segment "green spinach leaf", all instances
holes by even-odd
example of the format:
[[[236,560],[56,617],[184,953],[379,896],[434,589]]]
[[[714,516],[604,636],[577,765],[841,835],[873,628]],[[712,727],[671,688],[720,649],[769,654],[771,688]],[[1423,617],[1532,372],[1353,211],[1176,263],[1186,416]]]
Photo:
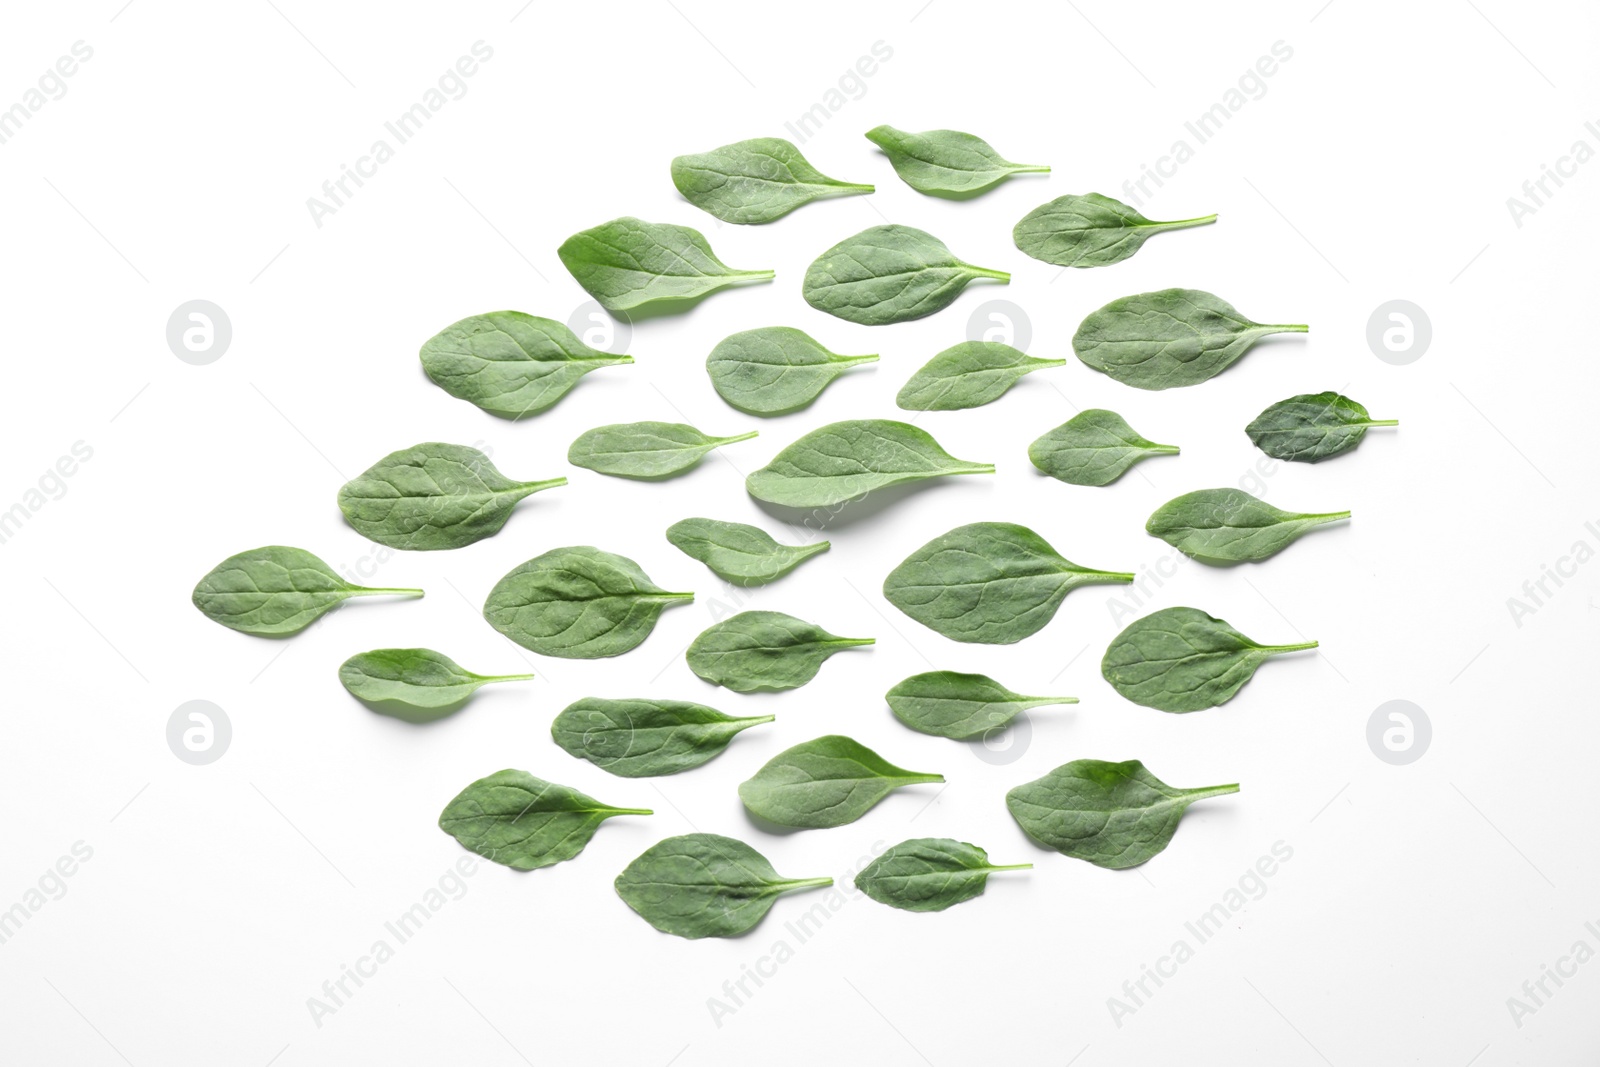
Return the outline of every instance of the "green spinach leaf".
[[[910,554],[883,582],[884,597],[914,620],[955,641],[1010,645],[1035,633],[1050,622],[1068,592],[1085,583],[1132,583],[1134,574],[1086,569],[1066,560],[1032,529],[1012,523],[980,522],[953,528]]]
[[[1136,703],[1166,712],[1185,713],[1219,706],[1230,700],[1270,656],[1316,648],[1317,641],[1275,646],[1259,645],[1223,621],[1191,607],[1170,607],[1133,621],[1112,641],[1102,661],[1102,676],[1123,696]]]
[[[586,432],[573,442],[568,453],[569,463],[608,475],[646,480],[667,478],[692,469],[711,450],[721,445],[747,440],[758,436],[758,430],[725,438],[709,437],[688,424],[645,421],[603,426]]]
[[[484,617],[497,631],[531,651],[550,656],[587,659],[615,656],[633,649],[648,636],[664,608],[693,600],[694,593],[668,592],[655,585],[633,560],[588,546],[556,548],[515,567],[494,586],[485,602]]]
[[[780,451],[768,465],[747,476],[746,487],[751,496],[768,503],[793,507],[826,507],[861,498],[873,491],[906,482],[957,474],[992,474],[994,465],[956,459],[944,451],[929,433],[905,422],[871,419],[836,422],[812,431]]]
[[[192,594],[193,605],[211,620],[238,631],[261,636],[285,636],[297,633],[351,597],[379,595],[423,597],[421,589],[360,587],[347,582],[322,560],[304,549],[281,546],[267,546],[235,554],[217,565],[198,582]]]
[[[1022,829],[1040,845],[1105,868],[1122,869],[1139,866],[1167,848],[1187,807],[1201,799],[1239,792],[1238,784],[1184,789],[1167,786],[1136,760],[1117,763],[1085,759],[1064,764],[1043,777],[1012,789],[1007,795],[1007,807]]]
[[[1008,345],[998,342],[966,341],[942,351],[916,372],[898,394],[896,400],[899,408],[919,411],[969,409],[987,404],[999,398],[1027,373],[1037,370],[1067,365],[1064,359],[1050,360],[1031,357]]]
[[[875,644],[875,638],[841,638],[803,620],[774,611],[745,611],[713,625],[701,633],[686,650],[687,665],[703,680],[739,692],[774,691],[796,688],[809,682],[828,658],[845,648]]]
[[[625,903],[659,931],[690,939],[739,936],[760,923],[781,894],[833,885],[830,877],[788,879],[778,874],[765,857],[743,842],[716,834],[697,833],[664,839],[641,854],[615,880],[616,891]]]
[[[567,484],[565,476],[543,481],[517,482],[503,476],[485,453],[470,447],[440,443],[424,443],[389,454],[340,489],[337,503],[349,526],[372,541],[394,548],[413,550],[443,550],[463,547],[498,533],[519,501],[538,491]]]
[[[739,785],[739,794],[746,808],[754,815],[776,825],[799,828],[825,828],[841,826],[858,819],[896,789],[915,784],[944,783],[943,775],[912,772],[889,763],[875,752],[846,736],[829,734],[795,746],[775,756],[750,779]]]
[[[902,723],[919,732],[959,740],[978,738],[1007,726],[1019,713],[1036,707],[1079,703],[1076,697],[1035,697],[1015,693],[986,675],[934,670],[906,678],[888,691],[886,699],[893,713]]]
[[[574,789],[545,781],[523,771],[508,768],[470,784],[447,805],[439,818],[439,826],[466,848],[492,861],[519,870],[533,870],[567,860],[579,854],[605,820],[618,815],[651,815],[650,809],[613,808]]]
[[[1029,446],[1029,458],[1037,469],[1063,482],[1087,486],[1103,486],[1112,483],[1136,463],[1151,456],[1180,453],[1177,446],[1154,443],[1142,437],[1117,413],[1103,409],[1086,409],[1066,422],[1038,438]]]
[[[971,134],[950,130],[938,130],[910,133],[884,125],[867,132],[866,137],[885,152],[899,177],[919,193],[950,198],[964,198],[979,194],[1016,173],[1049,173],[1049,166],[1012,163],[1002,158],[987,142]]]
[[[465,400],[494,415],[514,420],[543,411],[555,404],[587,374],[600,368],[634,363],[632,355],[617,355],[587,347],[563,323],[514,311],[501,311],[468,317],[445,328],[421,346],[421,361],[429,378],[451,396]]]
[[[702,518],[690,518],[674,523],[666,532],[667,539],[686,554],[703,563],[718,576],[735,585],[749,587],[764,585],[788,573],[805,560],[828,549],[829,541],[797,546],[781,545],[764,531],[754,526]]]
[[[774,715],[734,718],[701,704],[675,700],[647,699],[606,699],[584,698],[568,706],[552,720],[551,731],[555,742],[573,756],[587,760],[615,775],[629,778],[668,775],[697,767],[720,754],[740,731],[774,720]]]
[[[1269,558],[1315,527],[1350,518],[1350,511],[1315,514],[1286,512],[1237,488],[1199,490],[1176,497],[1156,510],[1146,524],[1147,532],[1166,541],[1190,557],[1211,564],[1260,561]]]
[[[881,325],[911,321],[934,313],[951,304],[971,281],[981,278],[1008,283],[1009,273],[974,266],[957,259],[943,243],[926,231],[894,224],[868,228],[828,249],[809,266],[801,291],[810,306],[859,325]]]
[[[1307,325],[1263,325],[1249,320],[1221,298],[1195,289],[1169,289],[1120,298],[1092,313],[1082,322],[1072,341],[1080,361],[1118,381],[1141,389],[1156,390],[1198,384],[1224,371],[1261,338],[1271,334],[1308,332]]]
[[[707,371],[717,392],[731,406],[748,413],[765,416],[788,413],[809,406],[834,379],[852,366],[877,361],[878,355],[846,356],[830,352],[801,330],[787,327],[766,327],[735,333],[719,343],[707,358]]]
[[[1216,214],[1178,221],[1152,221],[1130,206],[1097,193],[1059,197],[1031,211],[1013,229],[1015,247],[1033,258],[1059,266],[1086,268],[1110,265],[1131,257],[1139,251],[1146,239],[1156,233],[1212,223],[1217,218]]]
[[[1301,394],[1270,405],[1246,427],[1246,432],[1257,447],[1273,458],[1289,461],[1318,462],[1354,449],[1359,446],[1368,428],[1398,426],[1398,420],[1372,420],[1363,405],[1336,392],[1326,391],[1318,394]]]
[[[623,217],[570,236],[558,249],[559,258],[582,287],[612,314],[642,310],[682,310],[692,302],[732,285],[772,280],[773,270],[739,270],[728,267],[717,258],[703,235],[692,228]]]
[[[532,679],[534,675],[527,673],[496,676],[484,676],[465,670],[446,655],[426,648],[375,649],[352,656],[339,668],[339,679],[348,692],[372,709],[416,721],[430,721],[452,712],[465,704],[481,686],[492,683]]]
[[[986,851],[974,845],[950,839],[925,838],[908,840],[892,846],[859,873],[855,880],[856,887],[878,902],[903,910],[918,912],[940,911],[984,893],[991,872],[1032,869],[1032,864],[997,866],[990,864]]]
[[[707,153],[675,157],[671,165],[672,181],[680,193],[691,203],[726,223],[757,224],[770,222],[814,200],[873,192],[875,186],[842,182],[821,174],[791,141],[779,138],[756,138],[730,144]]]

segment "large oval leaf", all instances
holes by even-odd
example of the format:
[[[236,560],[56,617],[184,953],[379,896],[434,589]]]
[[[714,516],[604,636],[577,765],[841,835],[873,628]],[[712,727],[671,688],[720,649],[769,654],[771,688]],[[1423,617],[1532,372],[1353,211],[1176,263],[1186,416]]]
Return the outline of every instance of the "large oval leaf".
[[[775,691],[796,688],[810,681],[829,657],[845,648],[872,645],[875,638],[840,638],[815,625],[785,614],[771,611],[745,611],[711,626],[693,641],[686,652],[687,664],[702,679],[738,692]]]
[[[578,856],[605,820],[618,815],[650,815],[651,810],[610,807],[572,788],[547,782],[521,770],[506,769],[472,783],[453,799],[440,814],[439,826],[467,849],[497,863],[521,870],[542,868]]]
[[[693,301],[735,284],[772,280],[773,270],[736,270],[718,260],[703,235],[689,227],[648,222],[634,217],[623,217],[570,236],[558,249],[559,257],[572,275],[604,308],[613,313],[644,310],[681,310]]]
[[[737,936],[756,926],[766,915],[779,895],[795,891],[833,885],[831,877],[790,879],[780,876],[762,854],[740,841],[715,834],[697,833],[665,839],[640,854],[615,880],[615,891],[631,909],[660,931],[689,939]]]
[[[1136,463],[1151,456],[1180,453],[1177,446],[1157,444],[1142,437],[1118,414],[1105,409],[1087,409],[1035,440],[1029,447],[1029,459],[1037,469],[1063,482],[1087,486],[1103,486],[1112,483]]]
[[[948,454],[929,433],[907,423],[890,420],[871,419],[836,422],[812,431],[779,452],[768,465],[746,477],[746,487],[751,496],[768,503],[794,507],[826,507],[858,499],[875,490],[899,484],[948,475],[994,473],[994,465],[960,460]]]
[[[974,845],[950,839],[910,839],[890,847],[857,875],[854,885],[872,899],[898,909],[919,912],[939,911],[982,894],[991,872],[1031,869],[1033,864],[998,866],[990,864],[986,851]]]
[[[585,346],[563,323],[514,311],[500,311],[468,317],[447,327],[422,345],[421,360],[428,377],[448,394],[470,402],[493,415],[517,420],[550,408],[590,372],[604,367],[634,363],[633,356],[612,354]]]
[[[495,676],[482,676],[466,670],[446,655],[426,648],[374,649],[351,657],[340,666],[339,679],[348,692],[375,710],[423,721],[446,714],[462,705],[482,686],[491,683],[531,679],[530,673]]]
[[[1170,607],[1134,621],[1113,640],[1102,659],[1102,676],[1123,696],[1136,703],[1167,712],[1181,713],[1202,710],[1226,703],[1249,681],[1259,666],[1272,656],[1318,647],[1316,640],[1272,647],[1258,644],[1223,621],[1191,607]]]
[[[980,278],[1009,283],[1009,273],[974,266],[957,259],[943,243],[929,233],[911,227],[891,224],[868,228],[830,248],[810,264],[801,289],[808,304],[845,320],[866,325],[882,325],[915,320],[934,313],[953,303],[969,282]]]
[[[798,410],[811,404],[834,378],[853,366],[878,360],[878,355],[845,356],[829,352],[803,331],[787,327],[766,327],[736,333],[719,342],[707,358],[707,371],[717,392],[729,405],[751,414],[770,416]]]
[[[701,704],[684,701],[649,699],[583,698],[566,707],[551,723],[553,740],[571,755],[587,760],[615,775],[629,778],[668,775],[697,767],[720,754],[740,731],[774,720],[773,715],[735,718]]]
[[[667,539],[686,554],[703,563],[718,576],[735,585],[750,587],[763,585],[787,574],[805,560],[828,549],[831,543],[822,541],[807,545],[793,546],[780,544],[764,531],[754,526],[702,518],[690,518],[674,523],[666,532]]]
[[[604,426],[585,432],[569,447],[568,462],[607,475],[645,480],[667,478],[694,468],[705,455],[718,446],[755,438],[759,431],[721,438],[708,436],[688,424],[646,421]]]
[[[1199,490],[1177,497],[1158,508],[1146,523],[1147,532],[1168,542],[1190,557],[1206,563],[1219,564],[1259,561],[1269,558],[1315,527],[1350,518],[1350,511],[1316,514],[1287,512],[1236,488]]]
[[[322,560],[304,549],[284,546],[267,546],[235,554],[217,565],[198,582],[191,596],[194,606],[213,621],[242,632],[264,636],[284,636],[297,633],[351,597],[379,595],[423,597],[421,589],[360,587],[347,582]]]
[[[1026,696],[1012,691],[986,675],[948,671],[934,671],[911,676],[889,690],[885,697],[893,713],[902,723],[919,732],[960,740],[980,738],[992,731],[1005,728],[1019,714],[1034,707],[1078,703],[1077,698]]]
[[[855,821],[895,790],[910,785],[944,782],[943,776],[905,770],[890,763],[870,749],[843,735],[827,735],[795,746],[775,756],[750,779],[740,785],[739,794],[748,811],[760,818],[781,826],[800,828],[830,828]]]
[[[915,373],[897,395],[897,406],[907,410],[958,410],[982,406],[999,398],[1026,374],[1037,370],[1065,365],[1067,361],[1033,358],[1001,342],[967,341],[942,351]]]
[[[671,166],[673,184],[689,202],[723,221],[738,224],[768,223],[813,200],[874,192],[872,185],[846,183],[825,176],[811,164],[794,144],[782,138],[755,138],[730,144],[706,153],[674,157]]]
[[[1010,163],[984,140],[974,135],[952,130],[934,130],[911,134],[883,124],[867,132],[866,137],[884,151],[900,178],[923,194],[962,199],[983,192],[1014,174],[1049,172],[1050,166]]]
[[[1357,448],[1369,427],[1398,426],[1398,420],[1372,420],[1363,405],[1336,392],[1327,391],[1317,394],[1301,394],[1270,405],[1245,428],[1253,443],[1269,456],[1286,461],[1317,462]]]
[[[1152,221],[1128,205],[1097,193],[1059,197],[1033,210],[1017,223],[1013,232],[1015,247],[1032,257],[1058,266],[1087,268],[1114,264],[1135,255],[1147,238],[1160,232],[1191,227],[1214,222],[1216,215],[1166,222]]]

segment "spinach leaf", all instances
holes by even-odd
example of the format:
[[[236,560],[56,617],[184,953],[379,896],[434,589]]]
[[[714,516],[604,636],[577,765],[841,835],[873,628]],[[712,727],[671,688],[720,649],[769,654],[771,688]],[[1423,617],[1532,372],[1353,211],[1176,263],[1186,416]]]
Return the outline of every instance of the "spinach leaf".
[[[1146,524],[1147,532],[1162,539],[1194,559],[1211,564],[1260,561],[1269,558],[1313,528],[1350,517],[1350,511],[1316,514],[1286,512],[1237,488],[1199,490],[1176,497],[1156,510]]]
[[[1066,365],[1066,359],[1050,360],[1031,357],[1008,345],[998,342],[966,341],[942,351],[916,372],[898,394],[896,400],[899,408],[918,411],[967,409],[985,405],[999,398],[1028,372]]]
[[[868,228],[828,249],[809,266],[803,282],[802,295],[812,307],[860,325],[881,325],[911,321],[935,313],[952,303],[972,280],[980,278],[1009,283],[1009,273],[974,266],[957,259],[942,242],[923,230],[892,224]]]
[[[430,721],[458,709],[484,684],[531,679],[530,673],[486,677],[466,670],[446,655],[426,648],[374,649],[352,656],[339,668],[339,679],[348,692],[373,709],[414,721]]]
[[[569,463],[608,475],[640,479],[662,479],[684,472],[696,466],[707,453],[718,446],[755,438],[758,431],[723,438],[709,437],[688,424],[645,421],[603,426],[586,432],[573,442],[568,453]]]
[[[1221,620],[1191,607],[1170,607],[1133,621],[1112,641],[1102,661],[1102,676],[1122,695],[1135,703],[1167,712],[1180,713],[1202,710],[1226,703],[1249,681],[1259,666],[1274,655],[1317,648],[1317,641],[1277,646],[1261,646]]]
[[[707,358],[707,371],[717,392],[729,405],[748,413],[765,416],[781,414],[804,408],[813,402],[833,379],[855,365],[877,361],[878,355],[846,356],[830,352],[801,330],[787,327],[765,327],[733,334],[719,343]]]
[[[830,877],[787,879],[778,874],[764,856],[740,841],[715,834],[696,833],[664,839],[641,854],[615,880],[616,891],[625,903],[659,931],[690,939],[739,936],[760,923],[781,894],[834,884]]]
[[[675,157],[671,165],[672,181],[680,193],[691,203],[726,223],[757,224],[771,222],[813,200],[873,192],[875,186],[842,182],[821,174],[791,141],[779,138],[756,138],[730,144],[707,153]]]
[[[772,280],[773,270],[736,270],[718,260],[703,235],[690,227],[653,223],[631,217],[623,217],[570,236],[558,249],[559,258],[582,287],[612,314],[641,310],[682,310],[695,300],[733,285]]]
[[[497,863],[520,870],[532,870],[568,860],[580,853],[604,821],[616,815],[653,815],[649,809],[612,808],[570,787],[550,783],[521,770],[506,769],[472,783],[453,799],[440,814],[439,826],[467,849]]]
[[[297,633],[349,598],[375,595],[424,596],[421,589],[397,588],[367,588],[348,583],[318,557],[302,549],[282,546],[267,546],[235,554],[217,565],[198,582],[192,593],[193,605],[210,619],[235,630],[260,636],[284,636]]]
[[[550,727],[555,742],[573,756],[588,760],[613,774],[629,778],[668,775],[697,767],[720,754],[738,732],[774,720],[771,715],[735,719],[702,704],[673,700],[647,699],[603,699],[590,697],[574,702],[557,715]]]
[[[633,649],[648,636],[664,608],[694,600],[694,593],[668,592],[655,585],[633,560],[588,546],[556,548],[523,563],[502,577],[489,593],[483,615],[496,630],[522,646],[542,655],[586,659],[616,656]]]
[[[1031,869],[1033,864],[998,866],[990,864],[986,851],[974,845],[950,839],[925,838],[907,840],[889,848],[856,876],[855,885],[872,899],[895,908],[917,912],[940,911],[983,894],[990,872]]]
[[[1064,764],[1043,777],[1012,789],[1007,795],[1007,808],[1024,831],[1041,845],[1104,868],[1121,869],[1139,866],[1167,848],[1187,807],[1199,799],[1239,792],[1238,784],[1184,789],[1169,787],[1136,760],[1117,763],[1085,759]]]
[[[471,447],[440,443],[424,443],[389,454],[340,489],[337,503],[348,524],[368,539],[396,549],[439,550],[461,548],[498,533],[519,501],[538,491],[567,484],[565,476],[543,481],[517,482],[503,476],[484,453]]]
[[[911,134],[883,124],[864,135],[885,152],[899,177],[917,191],[925,194],[953,198],[963,198],[983,192],[1014,174],[1050,172],[1049,166],[1016,164],[1005,160],[987,142],[973,135],[951,130],[936,130]]]
[[[1136,463],[1150,456],[1180,453],[1177,446],[1154,443],[1142,437],[1117,413],[1103,409],[1086,409],[1066,422],[1038,438],[1029,446],[1029,458],[1037,469],[1063,482],[1087,486],[1103,486],[1112,483]]]
[[[515,420],[544,410],[554,405],[589,372],[605,367],[634,363],[632,355],[617,355],[587,347],[563,323],[514,311],[501,311],[468,317],[445,328],[421,346],[421,361],[429,379],[450,395],[470,402],[493,415]]]
[[[828,549],[831,544],[827,541],[798,546],[781,545],[764,531],[754,526],[702,518],[690,518],[674,523],[666,532],[667,539],[686,554],[703,563],[718,576],[735,585],[750,587],[764,585],[788,573],[805,560]]]
[[[793,616],[771,611],[745,611],[706,628],[689,646],[685,655],[689,666],[701,679],[737,692],[774,691],[796,688],[810,681],[829,657],[845,648],[875,644],[875,638],[841,638]]]
[[[1262,325],[1249,320],[1220,298],[1197,289],[1169,289],[1116,299],[1085,318],[1072,340],[1080,361],[1118,381],[1142,389],[1155,390],[1198,384],[1224,371],[1261,338],[1274,333],[1307,333],[1307,325]]]
[[[1133,582],[1134,574],[1085,569],[1061,557],[1046,540],[1027,527],[1011,523],[981,522],[953,528],[910,554],[883,582],[884,597],[914,620],[955,641],[1010,645],[1030,636],[1050,622],[1067,593],[1082,584]]]
[[[827,507],[863,497],[872,491],[903,483],[947,475],[994,473],[994,465],[959,460],[946,453],[929,433],[905,422],[871,419],[836,422],[812,431],[780,451],[768,465],[747,476],[746,487],[751,496],[769,503],[793,507]]]
[[[856,820],[895,790],[909,785],[945,782],[942,775],[909,771],[891,764],[853,739],[840,735],[825,735],[787,749],[765,764],[753,777],[739,785],[740,799],[752,814],[771,823],[794,828],[825,828],[841,826]]]
[[[1216,214],[1178,221],[1152,221],[1130,206],[1097,193],[1063,196],[1042,205],[1024,216],[1013,229],[1014,243],[1019,250],[1036,259],[1059,266],[1086,268],[1115,264],[1138,253],[1147,238],[1155,233],[1213,223]]]
[[[1076,697],[1034,697],[1015,693],[986,675],[933,670],[906,678],[888,691],[886,699],[893,713],[902,723],[919,732],[959,740],[969,740],[1006,727],[1022,711],[1041,706],[1079,703]]]
[[[1398,426],[1398,420],[1372,420],[1363,405],[1336,392],[1327,391],[1317,394],[1301,394],[1270,405],[1245,428],[1255,446],[1273,458],[1289,461],[1318,462],[1354,449],[1360,444],[1368,428]]]

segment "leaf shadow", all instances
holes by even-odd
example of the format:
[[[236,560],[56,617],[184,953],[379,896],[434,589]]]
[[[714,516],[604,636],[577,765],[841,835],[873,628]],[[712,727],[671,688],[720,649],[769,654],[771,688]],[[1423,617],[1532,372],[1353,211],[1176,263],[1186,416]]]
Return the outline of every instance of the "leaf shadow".
[[[774,504],[751,497],[759,507],[776,520],[794,527],[820,532],[835,528],[842,529],[873,518],[887,508],[911,496],[940,489],[953,490],[956,486],[935,484],[944,481],[959,481],[955,479],[932,478],[878,489],[840,504],[813,508],[805,508]]]

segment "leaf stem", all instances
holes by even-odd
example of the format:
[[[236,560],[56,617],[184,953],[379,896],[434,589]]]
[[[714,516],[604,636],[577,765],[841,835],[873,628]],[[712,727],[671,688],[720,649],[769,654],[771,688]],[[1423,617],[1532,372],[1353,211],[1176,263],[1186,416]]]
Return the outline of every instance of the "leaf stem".
[[[1160,454],[1175,455],[1180,453],[1179,446],[1159,444],[1161,445],[1154,445],[1146,450],[1153,454]]]
[[[1198,800],[1216,796],[1231,794],[1239,792],[1239,783],[1233,783],[1208,787],[1201,787],[1183,791],[1184,798],[1192,800]]]
[[[478,676],[482,681],[491,683],[498,682],[506,682],[522,680],[530,680],[536,676],[532,673],[519,674],[495,676]]]
[[[1351,512],[1348,510],[1344,511],[1331,513],[1321,513],[1305,514],[1299,517],[1306,519],[1316,520],[1320,522],[1329,522],[1347,519],[1351,518]]]
[[[1010,164],[1010,173],[1014,174],[1027,173],[1049,173],[1051,169],[1049,165],[1032,165]]]
[[[1317,640],[1312,640],[1306,642],[1276,646],[1265,646],[1265,650],[1273,654],[1279,654],[1314,649],[1320,646]]]
[[[757,270],[753,271],[734,271],[732,277],[742,280],[759,281],[772,280],[775,276],[775,270]]]
[[[1012,865],[991,865],[986,868],[987,871],[993,872],[1032,869],[1034,864],[1028,863]]]
[[[969,463],[959,469],[950,471],[951,474],[991,474],[995,473],[995,467],[993,464],[981,463]]]
[[[420,598],[426,595],[422,589],[402,588],[384,588],[354,587],[350,594],[354,596],[387,595],[396,595]]]
[[[730,437],[716,439],[719,445],[723,444],[734,443],[754,438],[758,436],[759,430],[753,430],[746,433]]]
[[[750,727],[775,721],[776,715],[766,715],[762,716],[754,716],[738,718],[734,721],[744,724]]]
[[[1263,328],[1276,332],[1306,333],[1310,330],[1308,324],[1263,324]]]
[[[519,492],[524,496],[546,489],[567,485],[569,480],[565,477],[558,477],[550,480],[517,483],[509,492]]]
[[[695,594],[691,592],[686,593],[668,592],[649,595],[654,599],[676,601],[693,601]]]
[[[790,891],[809,888],[833,886],[834,880],[830,877],[819,877],[815,878],[785,880],[777,884],[781,891]]]
[[[995,280],[1003,284],[1008,284],[1011,277],[1010,273],[980,267],[969,264],[962,264],[975,278],[983,278]]]
[[[655,813],[650,809],[628,809],[602,808],[601,810],[605,812],[609,815],[652,815]]]
[[[840,357],[834,361],[847,365],[855,365],[864,363],[875,362],[879,360],[879,354],[866,354],[868,355]]]
[[[941,784],[945,782],[944,776],[937,774],[914,775],[901,776],[898,780],[905,784]]]
[[[837,638],[825,643],[839,647],[852,647],[872,645],[875,644],[875,638]]]
[[[1394,419],[1388,420],[1366,420],[1363,424],[1369,427],[1390,427],[1399,425],[1399,421]]]
[[[1218,216],[1214,213],[1206,216],[1180,220],[1156,221],[1151,224],[1152,228],[1167,229],[1184,228],[1207,224],[1214,222]]]

